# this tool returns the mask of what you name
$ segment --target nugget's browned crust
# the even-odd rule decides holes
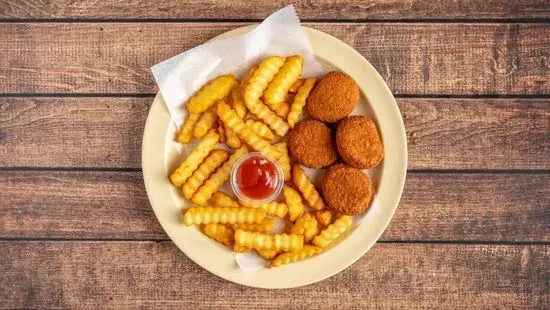
[[[336,161],[337,157],[337,153],[331,131],[326,125],[321,122],[310,119],[299,121],[296,125],[290,132],[288,136],[288,146],[290,154],[301,164],[307,167],[314,168],[322,168],[330,165]]]
[[[338,213],[349,215],[355,215],[363,213],[369,208],[372,197],[372,187],[370,179],[367,175],[360,170],[343,164],[338,164],[331,167],[324,175],[321,186],[323,196],[329,208]]]
[[[381,162],[384,156],[384,150],[382,142],[375,124],[368,116],[349,116],[340,122],[336,132],[336,142],[338,150],[340,154],[346,163],[356,168],[363,169],[373,168]]]
[[[342,72],[328,72],[321,80],[313,90],[307,99],[306,108],[311,117],[318,120],[333,123],[345,117],[351,113],[355,107],[359,99],[359,89],[355,81],[348,75]]]

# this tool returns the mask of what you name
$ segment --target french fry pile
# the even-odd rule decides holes
[[[173,184],[182,190],[182,195],[196,205],[182,212],[184,225],[200,225],[205,235],[237,252],[254,251],[267,260],[271,260],[269,267],[276,267],[317,255],[351,227],[352,222],[349,216],[338,217],[330,211],[306,174],[298,164],[291,166],[286,143],[282,141],[290,128],[294,127],[300,118],[308,96],[317,81],[315,77],[301,79],[303,60],[301,56],[274,56],[266,58],[257,65],[252,67],[240,83],[232,74],[219,76],[200,89],[187,103],[187,118],[177,138],[178,143],[188,144],[194,139],[201,139],[193,150],[170,177]],[[248,153],[250,148],[278,161],[282,168],[286,183],[283,188],[282,200],[259,205],[252,205],[244,201],[238,201],[219,189],[229,180],[232,167],[239,158]],[[276,223],[276,218],[286,218],[290,223],[286,233],[270,233]],[[232,153],[217,147],[223,142],[228,148],[233,149]]]

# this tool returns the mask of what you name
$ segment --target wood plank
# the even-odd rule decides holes
[[[550,242],[550,228],[547,224],[550,220],[550,174],[453,174],[409,173],[401,203],[391,223],[381,240],[388,241],[453,241],[457,240],[498,242]],[[0,173],[0,238],[140,239],[167,240],[166,236],[155,218],[145,193],[141,173],[135,172],[13,172],[5,171]]]
[[[323,308],[330,309],[371,308],[408,308],[412,306],[424,308],[542,309],[548,301],[550,272],[547,265],[550,254],[550,246],[509,246],[489,245],[377,244],[362,258],[348,269],[322,282],[301,288],[282,290],[255,289],[234,284],[210,274],[191,261],[170,242],[0,242],[0,273],[0,298],[6,308],[99,308],[144,307],[220,309],[218,308],[257,309]]]
[[[100,1],[92,4],[85,1],[63,0],[46,1],[38,0],[12,1],[2,0],[0,4],[0,18],[19,19],[124,19],[248,19],[262,19],[278,9],[287,5],[290,1],[271,1],[255,2],[253,6],[247,1],[242,0],[232,1],[213,0],[191,1],[151,0],[130,0],[123,3],[113,0]],[[399,0],[345,0],[331,1],[313,0],[292,1],[301,19],[312,19],[395,20],[456,19],[509,19],[516,18],[529,19],[550,17],[550,7],[545,0],[530,0],[514,1],[510,0],[488,1],[467,0],[463,1],[449,0],[436,2],[428,0],[405,1]]]
[[[550,159],[547,155],[550,148],[550,106],[547,100],[485,99],[398,99],[408,133],[409,169],[550,169]],[[142,130],[152,98],[40,98],[0,98],[0,167],[85,167],[140,168]]]
[[[550,94],[549,68],[546,60],[550,55],[550,24],[490,24],[446,23],[442,24],[394,23],[344,24],[316,23],[308,25],[338,37],[356,49],[377,68],[396,94],[427,95],[473,95],[496,94],[525,95]],[[156,93],[156,87],[149,69],[154,64],[202,43],[218,34],[246,24],[239,23],[5,23],[0,28],[0,35],[3,39],[0,61],[0,93]]]

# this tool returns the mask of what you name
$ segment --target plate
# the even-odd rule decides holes
[[[340,70],[352,76],[358,84],[361,91],[361,101],[353,114],[367,114],[376,121],[384,144],[385,159],[377,168],[368,171],[374,184],[378,206],[375,211],[371,206],[365,220],[334,246],[317,256],[298,262],[276,268],[251,271],[242,271],[236,264],[232,251],[212,241],[195,227],[186,227],[182,224],[179,210],[190,205],[169,181],[169,176],[181,161],[181,157],[173,146],[176,130],[160,93],[155,98],[150,109],[144,132],[142,148],[142,166],[144,180],[148,197],[155,214],[163,228],[171,239],[191,260],[212,273],[227,280],[247,286],[275,289],[299,287],[320,281],[336,274],[351,265],[368,251],[379,238],[389,223],[398,205],[404,187],[407,165],[407,150],[405,130],[402,118],[394,97],[382,78],[370,63],[351,47],[339,40],[320,31],[304,27],[313,49],[314,55],[327,70]],[[255,24],[224,33],[212,40],[241,35],[253,29]]]

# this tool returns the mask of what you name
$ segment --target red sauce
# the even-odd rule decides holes
[[[242,162],[237,169],[236,174],[236,184],[242,194],[247,197],[256,200],[261,200],[266,198],[273,194],[277,187],[278,179],[277,168],[275,164],[261,156],[251,156]]]

